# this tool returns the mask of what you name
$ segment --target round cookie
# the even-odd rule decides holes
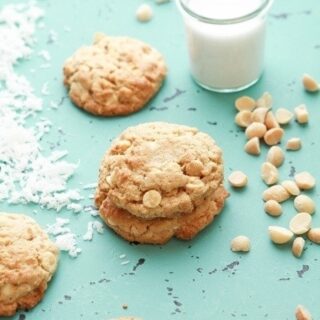
[[[213,196],[204,199],[203,203],[196,208],[192,213],[180,215],[172,218],[157,218],[150,220],[140,218],[131,214],[126,210],[118,208],[107,198],[100,208],[100,215],[107,225],[126,240],[149,244],[164,244],[174,236],[184,240],[188,240],[192,238],[205,227],[212,222],[215,216],[220,212],[224,205],[224,201],[228,194],[224,187],[220,186],[216,191]]]
[[[126,37],[112,37],[99,33],[95,37],[93,45],[80,48],[71,57],[66,60],[63,70],[64,74],[64,83],[69,89],[69,95],[72,101],[79,107],[95,115],[106,116],[126,115],[139,110],[150,100],[159,89],[166,75],[166,66],[162,55],[152,47],[138,40]]]
[[[151,219],[159,217],[172,217],[180,213],[187,214],[193,212],[198,205],[202,203],[203,199],[214,192],[223,183],[223,167],[221,150],[210,136],[193,128],[181,125],[159,122],[153,122],[131,127],[124,131],[107,152],[102,162],[100,169],[99,182],[95,199],[98,209],[107,196],[114,205],[124,209],[132,214],[145,219]]]
[[[42,298],[47,287],[47,285],[56,269],[58,261],[58,248],[50,240],[47,235],[33,219],[21,214],[14,214],[0,213],[0,312],[0,316],[11,316],[15,314],[18,309],[29,309],[35,306]]]

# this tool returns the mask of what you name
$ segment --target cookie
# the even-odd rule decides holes
[[[167,69],[162,55],[152,47],[138,40],[126,37],[110,37],[100,33],[95,35],[93,45],[80,48],[69,58],[65,62],[63,70],[64,74],[64,84],[68,87],[71,100],[79,107],[93,114],[103,116],[109,116],[126,115],[137,111],[143,107],[155,94],[159,89],[165,77]]]
[[[42,298],[45,292],[47,285],[56,269],[58,261],[58,249],[50,240],[47,235],[33,219],[21,214],[14,214],[0,213],[0,316],[11,316],[15,314],[18,309],[29,309],[35,306]]]
[[[213,221],[214,217],[220,212],[224,205],[224,202],[228,194],[224,187],[220,186],[211,197],[206,198],[192,213],[184,214],[171,218],[157,218],[150,220],[141,218],[133,215],[123,209],[117,208],[107,197],[100,208],[100,215],[107,225],[126,240],[131,241],[148,244],[164,244],[174,236],[180,239],[187,240],[192,239],[198,233]]]
[[[188,214],[194,211],[197,206],[201,204],[204,198],[211,194],[223,183],[223,167],[221,150],[210,136],[193,128],[181,125],[159,122],[153,122],[131,127],[125,130],[106,153],[100,168],[99,182],[95,199],[98,209],[107,196],[115,206],[124,209],[135,216],[147,219],[153,219],[159,217],[172,217],[181,213]]]

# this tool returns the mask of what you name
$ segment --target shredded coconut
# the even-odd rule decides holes
[[[97,187],[97,183],[89,183],[91,184],[87,184],[83,186],[83,188],[84,190],[89,189],[95,189]]]
[[[93,238],[94,231],[96,231],[100,234],[102,234],[104,230],[104,227],[102,223],[98,221],[90,221],[89,223],[88,221],[87,231],[85,235],[83,236],[83,240],[87,241],[91,241]]]
[[[38,115],[43,106],[43,101],[35,95],[32,86],[25,76],[15,73],[14,66],[19,63],[23,63],[23,59],[29,57],[32,52],[31,46],[35,41],[33,36],[38,22],[45,13],[33,3],[24,4],[10,4],[0,9],[0,119],[1,123],[0,130],[0,201],[16,204],[34,203],[48,209],[60,210],[66,208],[77,212],[81,210],[78,203],[82,198],[78,190],[67,190],[67,182],[74,173],[77,165],[59,160],[68,153],[64,151],[55,151],[45,156],[40,141],[43,136],[51,130],[52,125],[47,119],[38,119]],[[54,42],[57,38],[56,32],[50,31],[50,39]],[[49,60],[49,53],[41,50],[41,55],[45,60]],[[47,82],[42,89],[42,94],[49,94]],[[34,124],[30,125],[30,117]]]
[[[41,50],[38,54],[38,56],[42,57],[46,62],[47,60],[47,62],[51,60],[51,58],[50,53],[46,50]]]
[[[126,265],[130,263],[130,261],[126,260],[128,261],[123,261],[119,264],[123,265]]]

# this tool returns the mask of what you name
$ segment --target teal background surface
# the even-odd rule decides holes
[[[139,316],[145,320],[183,319],[188,320],[266,319],[275,320],[294,319],[294,311],[297,304],[303,304],[312,312],[314,319],[320,319],[320,248],[308,242],[306,251],[299,260],[291,254],[290,246],[274,246],[267,236],[267,227],[274,224],[286,226],[295,212],[291,199],[283,204],[284,214],[277,219],[264,214],[261,194],[266,187],[259,177],[260,165],[264,161],[267,148],[263,147],[260,157],[252,157],[242,151],[246,136],[234,125],[234,100],[243,93],[257,98],[266,90],[274,96],[274,106],[292,109],[300,103],[306,103],[310,113],[310,123],[304,127],[293,122],[286,129],[286,138],[300,136],[304,144],[301,151],[286,153],[286,160],[280,171],[281,179],[287,179],[293,169],[310,171],[320,182],[320,94],[308,94],[302,89],[301,76],[305,71],[320,79],[320,4],[318,0],[276,0],[271,11],[268,30],[265,71],[261,80],[253,87],[241,93],[229,94],[217,94],[206,91],[196,85],[190,78],[183,24],[173,2],[162,5],[146,0],[154,8],[154,19],[147,24],[138,23],[133,16],[140,0],[96,0],[92,1],[70,0],[43,0],[38,2],[45,11],[45,28],[36,32],[37,43],[34,48],[35,52],[44,49],[49,51],[52,59],[50,69],[39,69],[42,59],[35,54],[30,59],[19,64],[16,69],[31,81],[39,96],[43,83],[48,82],[51,95],[43,97],[47,106],[40,115],[52,120],[53,128],[41,144],[49,150],[50,143],[60,140],[61,148],[69,150],[68,161],[80,163],[75,175],[70,181],[69,188],[96,181],[101,158],[115,136],[129,126],[150,121],[169,121],[197,127],[213,136],[224,151],[226,177],[233,169],[243,170],[249,177],[249,185],[241,191],[230,190],[231,195],[222,214],[211,225],[192,241],[186,242],[174,240],[163,246],[130,245],[108,229],[101,235],[95,234],[92,242],[82,242],[82,235],[87,231],[87,222],[94,219],[85,213],[74,214],[64,211],[59,213],[30,206],[0,204],[1,211],[25,213],[33,217],[43,226],[54,223],[57,216],[71,219],[70,227],[77,235],[82,252],[76,260],[62,252],[58,270],[41,303],[30,312],[19,312],[13,319],[46,320],[67,319],[108,319],[129,315]],[[62,63],[81,45],[90,44],[95,31],[105,32],[110,35],[125,35],[138,38],[152,45],[164,54],[169,68],[168,76],[159,94],[141,111],[128,117],[108,118],[97,118],[77,109],[66,97],[57,111],[48,107],[51,100],[58,102],[68,94],[62,84]],[[248,254],[236,254],[230,251],[230,239],[239,234],[249,235],[253,247]],[[49,30],[55,30],[58,35],[57,43],[47,44]],[[320,207],[318,187],[309,193]],[[121,265],[120,254],[125,254],[129,264]],[[314,226],[320,226],[319,212],[313,218]],[[133,270],[141,257],[146,261]],[[60,126],[66,134],[62,137],[58,131]],[[14,1],[1,0],[1,6]],[[298,270],[309,269],[299,276]],[[127,311],[122,308],[123,304],[129,305]],[[29,72],[31,68],[38,70],[33,74]],[[86,205],[92,204],[87,196]],[[178,89],[182,93],[174,97]],[[82,194],[88,196],[91,190]],[[35,216],[33,209],[39,210]],[[71,31],[64,31],[67,26]]]

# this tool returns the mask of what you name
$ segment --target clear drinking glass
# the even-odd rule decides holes
[[[272,0],[175,0],[182,14],[185,25],[189,53],[191,72],[196,82],[201,86],[207,89],[218,92],[235,92],[247,88],[257,82],[262,74],[264,65],[264,52],[267,14],[272,3]]]

